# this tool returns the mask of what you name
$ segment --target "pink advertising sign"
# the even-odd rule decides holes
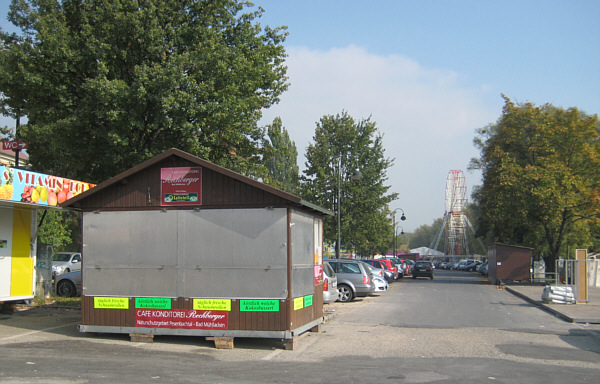
[[[136,309],[135,322],[135,327],[162,328],[202,329],[211,329],[228,330],[228,311],[208,311],[184,309],[173,310],[171,309]]]
[[[171,168],[161,168],[161,206],[187,205],[202,205],[202,167],[173,167]]]

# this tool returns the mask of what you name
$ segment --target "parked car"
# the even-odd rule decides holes
[[[400,259],[405,265],[404,273],[405,275],[409,275],[412,273],[412,269],[414,266],[414,261],[410,259]]]
[[[463,269],[466,271],[472,272],[476,271],[478,267],[482,264],[482,262],[478,260],[475,260],[471,262],[466,264]]]
[[[336,301],[338,297],[337,282],[337,277],[334,271],[330,265],[326,261],[323,264],[323,303],[326,304]]]
[[[343,302],[348,302],[353,300],[357,297],[365,297],[372,293],[375,289],[373,282],[373,275],[369,268],[361,261],[350,259],[329,259],[328,262],[335,272],[338,279],[338,290],[339,294],[338,301]]]
[[[384,269],[379,268],[375,267],[368,263],[364,263],[371,271],[373,274],[373,281],[375,285],[375,292],[381,292],[389,290],[389,281],[391,274],[391,272]]]
[[[392,262],[396,267],[398,270],[398,275],[397,279],[403,278],[404,277],[404,273],[406,266],[406,265],[404,262],[397,258],[388,257],[384,259],[386,259],[392,261]]]
[[[375,292],[385,292],[387,291],[389,287],[389,283],[384,279],[380,277],[374,276],[373,280],[375,287],[374,293]]]
[[[81,271],[81,262],[82,260],[81,253],[73,252],[58,252],[53,254],[52,259],[51,265],[52,271],[52,277],[54,278],[58,275],[75,271]]]
[[[478,267],[477,271],[481,274],[485,276],[488,276],[488,261],[486,261]]]
[[[395,277],[394,273],[390,270],[389,270],[387,265],[384,260],[378,259],[368,259],[364,260],[360,260],[376,268],[383,270],[383,276],[388,283],[390,283],[394,281],[396,277]]]
[[[57,296],[68,297],[74,297],[81,296],[82,285],[81,270],[72,272],[62,274],[57,276],[55,283],[55,292]]]
[[[454,270],[462,270],[464,265],[470,260],[461,260],[459,261],[454,263],[453,267],[451,268]]]
[[[417,261],[413,269],[412,274],[412,278],[415,279],[418,277],[428,277],[433,280],[434,278],[434,270],[432,265],[431,262],[425,261]]]
[[[394,280],[397,280],[399,277],[398,267],[396,265],[393,261],[387,258],[379,258],[381,259],[376,259],[374,260],[379,260],[385,264],[386,265],[386,269],[392,272],[393,274]]]
[[[402,265],[402,269],[403,275],[407,276],[408,275],[410,274],[410,264],[409,264],[407,259],[399,259]]]

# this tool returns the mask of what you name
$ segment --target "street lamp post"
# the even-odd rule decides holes
[[[401,209],[402,213],[400,219],[403,221],[407,220],[404,212],[402,208],[396,208],[392,213],[393,218],[394,238],[394,247],[393,254],[395,259],[396,255],[396,251],[397,247],[396,246],[397,242],[396,223],[396,211]],[[401,234],[403,234],[404,233],[403,228]]]
[[[403,235],[404,233],[403,227],[402,227],[399,225],[398,225],[394,227],[394,258],[396,257],[397,241],[397,235],[398,237],[397,231],[397,227],[400,227],[401,229],[401,230],[400,234]]]
[[[337,198],[337,231],[336,254],[336,258],[339,259],[341,252],[341,177],[342,161],[340,156],[338,160],[337,175],[338,179]],[[352,180],[357,181],[362,180],[362,173],[357,168],[352,174]]]

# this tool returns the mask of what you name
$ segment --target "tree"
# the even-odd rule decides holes
[[[585,248],[593,243],[593,232],[600,220],[600,179],[599,122],[597,116],[589,116],[573,107],[566,110],[549,105],[537,107],[529,103],[516,105],[506,97],[502,115],[496,124],[481,129],[474,143],[481,149],[481,158],[472,160],[471,167],[482,169],[483,184],[476,197],[480,206],[479,235],[490,232],[495,240],[534,247],[540,252],[548,255],[547,262],[553,266],[567,237],[577,241],[570,245]]]
[[[270,107],[287,87],[284,49],[282,45],[287,34],[283,28],[263,28],[254,21],[262,16],[262,8],[242,14],[251,3],[234,0],[195,1],[148,0],[142,1],[96,0],[12,0],[9,20],[23,31],[18,35],[1,34],[0,64],[0,90],[3,110],[29,119],[19,135],[29,143],[30,161],[38,171],[97,183],[172,147],[177,147],[213,162],[246,173],[261,173],[260,148],[262,133],[257,124],[263,108]]]
[[[436,235],[443,224],[443,218],[438,218],[430,225],[425,224],[418,227],[410,237],[409,246],[410,248],[429,247],[433,244],[432,243],[436,237]],[[443,247],[443,241],[442,244]]]
[[[263,148],[264,153],[263,160],[268,172],[268,177],[265,179],[266,183],[291,193],[297,194],[299,186],[299,168],[297,162],[297,149],[295,143],[291,141],[287,130],[282,125],[281,118],[278,117],[274,119],[272,124],[267,127],[267,137],[264,139]]]
[[[82,250],[81,237],[80,220],[81,214],[73,211],[58,211],[48,210],[39,216],[38,221],[38,226],[39,230],[38,235],[39,242],[45,244],[52,245],[55,252],[58,251],[78,251]]]
[[[307,162],[301,181],[302,196],[306,199],[339,214],[341,223],[341,246],[349,250],[356,249],[359,254],[368,255],[386,252],[393,237],[393,230],[389,217],[390,212],[388,204],[398,197],[396,193],[387,194],[390,187],[383,184],[387,179],[387,171],[392,165],[394,161],[384,157],[382,137],[378,132],[375,122],[365,119],[357,122],[345,111],[337,115],[328,115],[321,118],[315,130],[314,142],[308,145],[306,154]],[[330,244],[337,243],[337,218],[327,217],[324,223],[324,241]],[[362,173],[362,180],[353,180],[352,175],[357,169]],[[338,207],[338,192],[341,202]],[[338,190],[338,176],[340,186]]]

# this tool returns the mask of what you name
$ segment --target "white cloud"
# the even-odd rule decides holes
[[[379,56],[355,46],[319,51],[301,47],[288,47],[288,73],[291,85],[289,89],[281,98],[281,103],[264,112],[263,124],[269,123],[278,115],[298,147],[301,169],[305,161],[303,155],[308,144],[312,139],[317,121],[324,115],[335,115],[345,110],[356,119],[371,117],[383,134],[387,157],[396,158],[395,165],[388,173],[391,191],[400,193],[400,199],[392,204],[392,208],[401,207],[409,219],[402,223],[405,230],[413,230],[423,224],[429,224],[443,214],[446,176],[451,169],[460,169],[465,171],[470,193],[471,184],[479,184],[479,176],[466,173],[469,158],[478,155],[472,144],[474,130],[496,120],[500,112],[497,106],[484,105],[483,98],[494,90],[482,84],[472,89],[464,85],[464,76],[451,70],[437,68],[431,69],[425,68],[410,58],[399,55]]]

